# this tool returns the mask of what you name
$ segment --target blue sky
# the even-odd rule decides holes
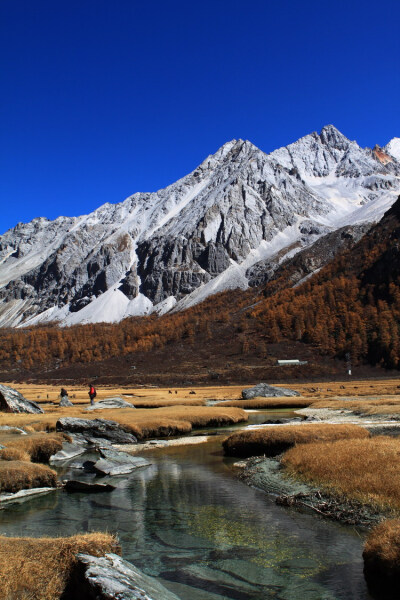
[[[17,223],[41,216],[78,215],[88,213],[105,202],[118,202],[138,191],[155,191],[185,175],[229,139],[246,138],[268,153],[330,123],[363,146],[384,145],[394,136],[400,137],[400,44],[399,40],[400,4],[395,0],[378,3],[367,0],[324,2],[319,1],[221,0],[185,1],[179,0],[0,0],[1,123],[0,234]]]

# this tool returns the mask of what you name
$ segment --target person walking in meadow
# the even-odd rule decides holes
[[[89,388],[89,392],[90,404],[93,405],[94,403],[94,399],[96,396],[97,395],[95,387],[94,388],[93,384],[90,384]]]

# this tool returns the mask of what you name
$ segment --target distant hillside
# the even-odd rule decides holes
[[[276,278],[263,286],[220,293],[187,310],[168,315],[129,318],[118,324],[90,324],[61,329],[54,326],[1,330],[0,363],[0,378],[80,379],[98,377],[100,381],[170,384],[244,381],[258,379],[307,378],[345,374],[344,365],[338,360],[350,352],[353,365],[369,364],[387,368],[399,368],[400,278],[400,198],[378,223],[352,247],[344,251],[320,271],[293,289],[293,273],[310,259],[310,255],[285,263],[275,274]],[[308,361],[307,366],[281,370],[276,365],[277,358],[300,358]]]

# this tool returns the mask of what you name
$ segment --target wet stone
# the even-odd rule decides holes
[[[101,449],[99,451],[101,458],[95,463],[93,467],[96,472],[103,475],[118,475],[130,473],[138,468],[149,466],[151,463],[144,458],[132,456],[126,453],[113,450]]]
[[[62,450],[51,456],[49,462],[53,463],[61,461],[68,460],[85,452],[87,450],[83,446],[74,444],[68,442],[64,442]]]

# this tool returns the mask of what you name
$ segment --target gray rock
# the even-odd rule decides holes
[[[5,426],[0,426],[0,431],[4,431],[8,433],[24,435],[27,435],[27,433],[24,429],[13,426],[3,425]]]
[[[44,412],[35,402],[28,400],[18,391],[10,387],[0,384],[0,411],[15,413],[42,413]]]
[[[110,553],[103,557],[95,557],[84,554],[77,554],[77,564],[63,596],[64,600],[180,600],[177,596],[168,590],[154,578],[144,574],[132,564],[124,560],[117,555]]]
[[[132,456],[124,452],[106,449],[101,449],[99,450],[101,458],[95,463],[93,467],[96,472],[102,475],[109,475],[109,476],[126,474],[130,473],[138,468],[149,466],[151,463],[144,458]]]
[[[54,491],[58,488],[48,487],[38,487],[29,489],[21,490],[15,493],[8,493],[0,494],[0,505],[7,503],[19,503],[26,500],[32,498],[30,497],[46,494]]]
[[[269,385],[265,383],[260,383],[256,385],[256,386],[242,390],[242,397],[245,399],[249,399],[257,397],[286,397],[299,396],[300,394],[296,391],[286,388],[276,387]]]
[[[69,407],[73,406],[73,403],[69,400],[68,396],[62,396],[62,397],[59,404],[60,407]]]
[[[103,438],[114,443],[127,443],[131,444],[137,442],[137,438],[132,434],[125,431],[123,426],[114,421],[102,419],[85,419],[69,417],[63,417],[58,420],[56,424],[57,431],[63,431],[75,434],[82,434],[86,440],[90,440],[94,438]]]
[[[49,462],[54,463],[61,461],[68,460],[85,452],[86,450],[85,446],[69,443],[70,442],[65,442],[62,449],[52,456],[50,457]]]
[[[117,397],[113,398],[108,398],[100,400],[94,404],[89,406],[85,410],[89,411],[107,409],[130,408],[135,408],[134,405],[120,398]]]
[[[76,480],[69,480],[65,482],[65,486],[66,491],[71,492],[79,492],[90,493],[107,492],[112,491],[116,489],[113,485],[109,484],[95,483],[84,482]]]

